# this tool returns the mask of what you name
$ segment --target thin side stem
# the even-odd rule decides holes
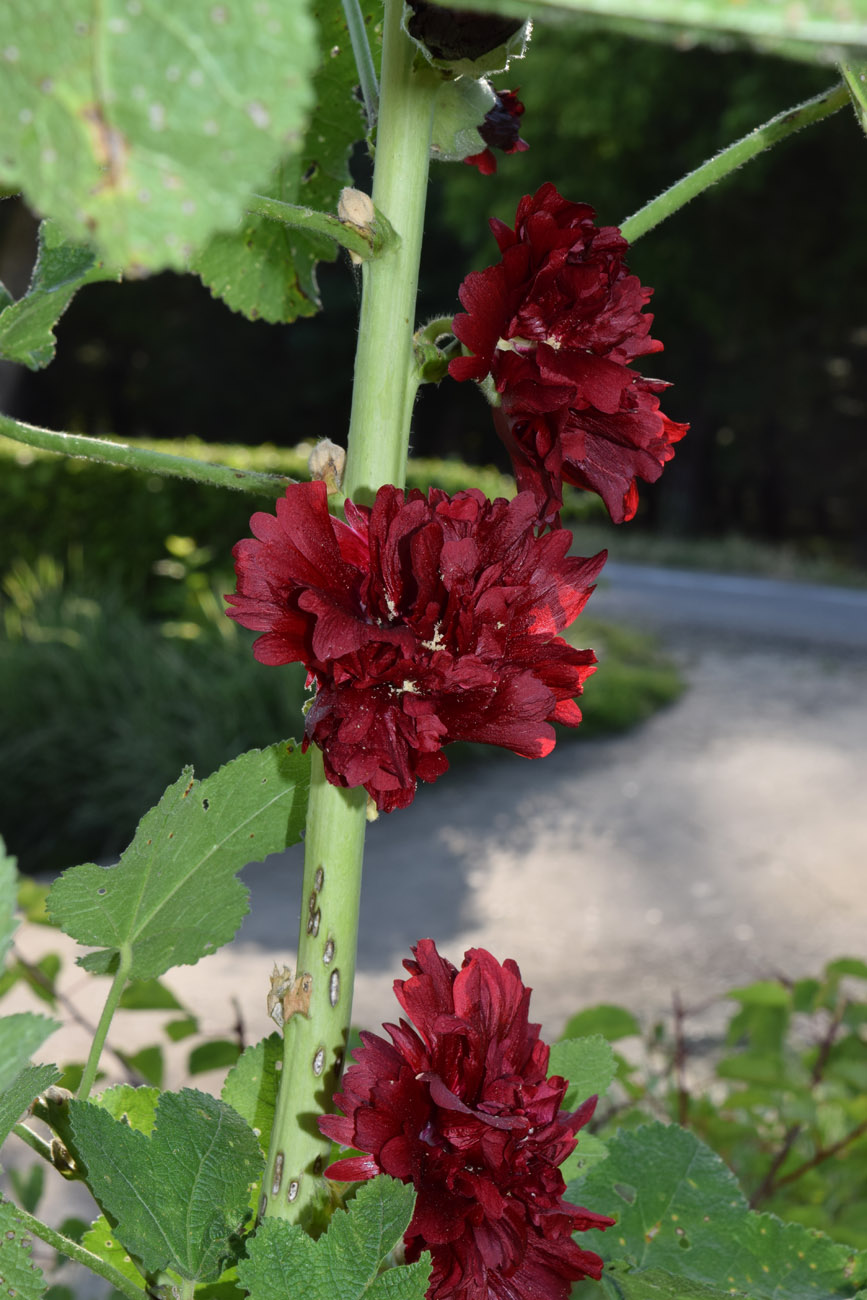
[[[363,17],[357,0],[342,0],[344,13],[346,20],[364,102],[368,128],[371,129],[376,123],[379,105],[379,88],[377,82],[376,73]]]
[[[292,482],[288,477],[210,464],[194,459],[75,434],[48,430],[21,422],[0,414],[0,433],[14,440],[39,449],[76,458],[84,458],[149,473],[189,479],[212,486],[237,490],[273,499],[282,494],[287,483]]]
[[[141,1300],[144,1293],[144,1278],[140,1287],[110,1264],[69,1238],[56,1231],[16,1205],[15,1210],[17,1217],[26,1230],[68,1258],[87,1267],[90,1271],[102,1277],[119,1292],[133,1300]]]
[[[349,456],[342,490],[356,500],[368,500],[383,483],[401,485],[405,482],[411,400],[410,385],[418,383],[413,373],[413,330],[427,189],[434,100],[442,77],[428,67],[413,67],[415,47],[400,27],[402,0],[385,0],[381,93],[372,199],[377,212],[383,212],[400,238],[399,244],[362,267],[363,288],[349,439]]]
[[[118,966],[94,1035],[90,1050],[76,1095],[79,1100],[86,1100],[95,1080],[103,1047],[112,1018],[118,1006],[127,981],[132,962],[132,950],[126,943],[120,950]]]
[[[825,92],[774,117],[691,172],[622,223],[621,232],[631,244],[714,184],[760,153],[804,127],[836,113],[850,101],[846,85],[839,83]]]
[[[387,222],[378,221],[367,235],[359,227],[342,221],[336,216],[261,195],[252,195],[245,206],[248,212],[278,221],[291,227],[326,236],[364,260],[378,257],[395,238]]]
[[[327,1194],[322,1177],[331,1142],[321,1136],[316,1117],[328,1110],[340,1077],[348,1040],[354,979],[367,794],[363,789],[345,790],[328,784],[320,751],[314,747],[305,844],[305,862],[297,965],[285,1022],[283,1068],[259,1213],[311,1224]]]
[[[12,1132],[28,1145],[46,1162],[53,1164],[50,1144],[23,1123],[17,1123],[12,1127]]]

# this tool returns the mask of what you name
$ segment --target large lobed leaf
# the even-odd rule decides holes
[[[0,90],[0,173],[5,184],[19,184],[34,209],[57,219],[72,239],[93,239],[109,263],[135,269],[182,267],[215,230],[232,228],[251,189],[265,182],[276,161],[298,148],[312,101],[310,77],[317,60],[315,29],[303,0],[235,4],[219,0],[105,0],[97,7],[89,0],[4,0]]]
[[[202,781],[195,781],[189,767],[140,822],[134,839],[116,866],[104,868],[92,863],[66,870],[52,886],[48,900],[48,912],[60,927],[79,942],[102,949],[79,960],[81,965],[94,972],[113,970],[121,948],[131,953],[130,978],[151,979],[179,964],[192,964],[231,940],[247,911],[248,892],[235,875],[244,865],[297,842],[303,828],[309,779],[309,762],[292,740],[243,754]]]
[[[692,1134],[676,1126],[655,1124],[620,1133],[609,1143],[607,1158],[568,1186],[566,1198],[617,1218],[617,1225],[600,1236],[593,1246],[613,1268],[612,1275],[628,1300],[673,1300],[678,1296],[707,1296],[703,1289],[767,1300],[817,1300],[821,1297],[850,1296],[867,1281],[867,1252],[858,1252],[802,1225],[751,1211],[735,1179],[722,1160]]]
[[[260,1176],[264,1161],[255,1137],[245,1122],[228,1106],[207,1094],[184,1088],[179,1094],[165,1093],[159,1099],[153,1131],[149,1136],[116,1119],[99,1103],[71,1101],[68,1114],[76,1147],[86,1166],[88,1183],[97,1199],[116,1222],[113,1234],[151,1273],[171,1268],[189,1281],[214,1282],[237,1251],[233,1241],[246,1216],[251,1184]]]
[[[45,366],[55,357],[56,339],[53,330],[77,290],[88,283],[119,278],[117,273],[107,269],[98,261],[92,247],[68,242],[60,228],[53,220],[40,223],[37,259],[28,291],[21,299],[6,306],[0,313],[0,358],[25,365],[34,371]]]
[[[335,1210],[327,1233],[315,1242],[297,1225],[275,1218],[265,1219],[247,1246],[247,1258],[239,1262],[238,1273],[243,1286],[258,1300],[282,1300],[296,1296],[314,1300],[424,1300],[429,1277],[429,1263],[426,1254],[419,1262],[378,1273],[383,1261],[401,1240],[413,1213],[414,1189],[381,1175],[360,1188],[345,1210]]]
[[[319,260],[333,261],[339,251],[336,244],[324,236],[310,235],[267,218],[247,215],[236,230],[217,234],[198,255],[192,264],[212,293],[249,318],[283,323],[314,314],[321,307],[314,268]],[[365,134],[361,106],[353,92],[358,78],[341,0],[320,0],[311,7],[319,28],[319,66],[314,79],[315,106],[300,150],[281,160],[268,181],[263,178],[261,192],[269,197],[323,211],[335,212],[340,189],[353,182],[347,164],[353,144]],[[381,19],[382,5],[378,0],[361,0],[361,10],[374,54],[379,46],[374,31],[375,20]]]

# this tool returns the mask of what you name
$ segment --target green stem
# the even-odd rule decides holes
[[[305,861],[296,980],[309,976],[309,1005],[306,1014],[298,1010],[284,1023],[284,1052],[282,1074],[259,1212],[311,1224],[326,1193],[321,1176],[331,1145],[319,1132],[316,1118],[330,1108],[331,1097],[338,1083],[348,1041],[354,978],[367,795],[363,788],[346,790],[330,785],[325,776],[321,752],[314,747],[305,842]]]
[[[328,1193],[321,1176],[331,1145],[318,1134],[317,1117],[330,1107],[348,1041],[355,965],[367,794],[362,788],[347,790],[328,784],[320,752],[314,749],[305,841],[304,889],[295,983],[284,1000],[284,1062],[260,1204],[260,1214],[283,1217],[315,1228]],[[354,498],[372,496],[383,483],[404,484],[412,398],[418,383],[413,354],[413,327],[427,182],[433,103],[440,75],[413,69],[414,46],[400,29],[403,0],[386,0],[380,109],[373,191],[377,212],[384,213],[399,237],[381,258],[363,265],[363,292],[344,490]]]
[[[755,156],[803,127],[819,121],[840,110],[849,100],[846,85],[838,84],[821,94],[774,117],[691,172],[622,223],[621,232],[631,244],[715,183]]]
[[[284,202],[270,197],[253,194],[247,202],[247,211],[311,233],[326,235],[364,260],[378,257],[395,242],[395,236],[390,224],[379,212],[368,234],[354,225],[341,221],[338,217],[316,210]]]
[[[120,949],[117,969],[95,1032],[86,1064],[76,1094],[77,1099],[85,1100],[88,1096],[95,1080],[103,1047],[112,1018],[120,1002],[132,963],[132,948],[125,943]]]
[[[135,447],[86,436],[48,430],[20,422],[0,414],[0,433],[14,440],[39,449],[76,458],[86,458],[118,466],[161,475],[185,478],[213,486],[237,490],[274,499],[282,494],[287,483],[292,481],[288,477],[236,469],[140,447]]]
[[[399,27],[403,0],[385,0],[380,107],[372,199],[377,212],[385,213],[401,242],[362,267],[363,290],[349,438],[350,453],[343,485],[345,495],[369,500],[382,483],[404,484],[411,408],[416,382],[413,360],[413,330],[428,178],[433,105],[442,76],[428,67],[413,67],[415,47]]]
[[[12,1131],[42,1158],[49,1163],[53,1163],[50,1144],[23,1123],[16,1123],[13,1127]]]
[[[367,121],[369,130],[375,125],[378,113],[379,95],[375,69],[363,17],[357,0],[343,0],[343,7],[351,42],[366,112]]]
[[[91,1271],[107,1280],[117,1291],[133,1300],[141,1300],[144,1292],[144,1284],[140,1287],[118,1270],[101,1258],[67,1237],[51,1228],[24,1210],[16,1206],[14,1212],[26,1230],[68,1258],[85,1266]]]

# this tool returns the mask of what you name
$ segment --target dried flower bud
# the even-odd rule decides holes
[[[342,483],[346,459],[346,450],[325,437],[319,441],[309,456],[308,467],[311,479],[324,481],[329,495],[338,492]]]

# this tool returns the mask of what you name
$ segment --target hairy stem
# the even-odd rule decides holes
[[[132,951],[129,945],[125,944],[120,948],[118,966],[94,1035],[87,1061],[75,1096],[81,1100],[86,1100],[95,1080],[103,1047],[112,1018],[120,1002],[132,964]]]
[[[381,93],[372,200],[377,212],[383,212],[401,240],[380,257],[362,265],[363,288],[349,439],[349,454],[343,488],[347,496],[368,500],[383,483],[404,484],[411,407],[417,381],[413,361],[413,331],[428,177],[433,105],[441,77],[429,68],[414,68],[415,47],[399,27],[403,0],[385,0]]]
[[[285,1006],[283,1069],[259,1212],[312,1225],[327,1194],[321,1177],[331,1144],[318,1133],[317,1117],[328,1110],[341,1073],[348,1040],[356,954],[366,800],[364,789],[344,790],[327,783],[320,751],[314,748],[306,834],[303,897],[296,972]]]
[[[0,414],[0,433],[14,440],[39,449],[76,458],[86,458],[126,468],[167,476],[191,479],[208,485],[242,491],[269,498],[273,500],[283,492],[287,483],[293,481],[286,477],[211,464],[195,459],[85,436],[48,430],[21,422]]]
[[[344,790],[327,783],[320,751],[314,749],[305,841],[304,889],[295,980],[284,980],[279,990],[284,1018],[284,1054],[281,1081],[259,1209],[262,1216],[278,1216],[315,1228],[329,1194],[321,1176],[331,1145],[318,1132],[317,1117],[328,1109],[340,1076],[349,1033],[356,953],[367,795],[363,789]],[[413,69],[413,45],[399,28],[403,0],[386,0],[380,109],[373,191],[374,202],[399,237],[380,258],[365,264],[352,413],[343,488],[347,496],[370,497],[382,483],[404,484],[412,400],[418,383],[413,354],[413,327],[427,183],[433,104],[439,78]]]
[[[714,184],[757,155],[801,128],[830,116],[849,102],[849,92],[841,82],[819,95],[774,117],[691,172],[622,223],[621,231],[625,238],[632,243]]]
[[[133,1300],[141,1300],[144,1292],[144,1280],[141,1288],[110,1264],[69,1238],[51,1228],[24,1210],[15,1206],[16,1215],[26,1230],[68,1258],[83,1265],[109,1282],[117,1291]]]

